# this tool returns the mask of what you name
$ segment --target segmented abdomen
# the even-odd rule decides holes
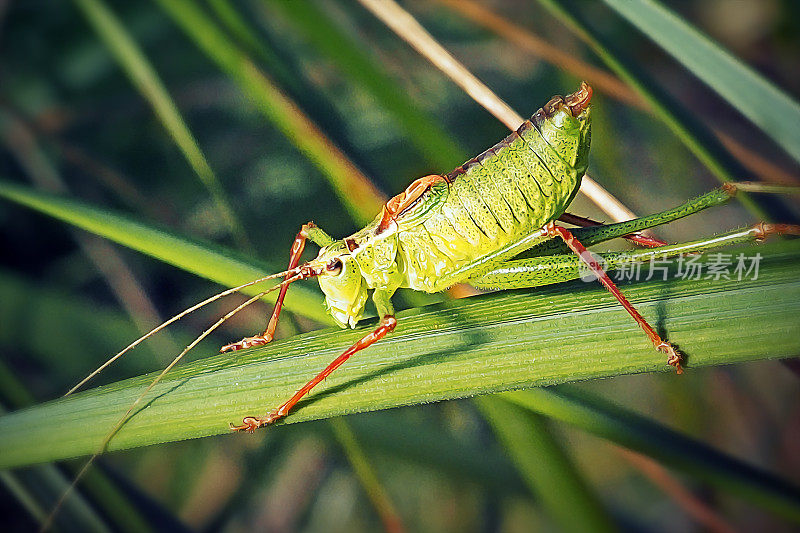
[[[518,130],[488,150],[446,175],[421,201],[439,202],[421,224],[403,224],[402,214],[398,218],[399,259],[403,262],[409,286],[414,289],[433,292],[441,290],[436,281],[449,273],[519,239],[558,217],[564,211],[579,187],[581,177],[575,169],[563,160],[531,121],[526,121]],[[532,119],[543,119],[541,109]],[[440,195],[447,195],[442,202]]]

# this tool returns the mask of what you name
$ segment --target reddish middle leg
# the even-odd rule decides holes
[[[650,248],[668,245],[668,243],[659,239],[640,233],[633,233],[622,237],[638,245]],[[568,213],[563,213],[558,220],[570,224],[581,227],[590,227],[603,225],[601,223],[588,218]]]
[[[240,341],[226,345],[221,348],[220,352],[233,351],[267,344],[273,340],[278,320],[289,284],[287,283],[282,285],[272,314],[269,321],[266,329],[261,335],[245,338]],[[288,268],[289,271],[284,278],[284,282],[293,276],[292,270],[296,269],[305,246],[308,236],[308,230],[316,227],[310,222],[304,225],[298,233],[292,246]]]
[[[237,426],[231,424],[231,429],[237,431],[245,430],[251,432],[262,426],[268,425],[286,416],[291,408],[314,387],[334,371],[354,354],[378,341],[395,328],[397,323],[396,318],[391,315],[386,315],[376,329],[359,340],[333,361],[321,372],[308,382],[287,401],[266,416],[260,417],[245,417],[241,425]]]
[[[558,226],[551,222],[546,228],[549,236],[559,236],[571,250],[588,266],[603,285],[623,306],[644,331],[654,345],[656,349],[668,355],[668,364],[675,367],[678,373],[682,373],[681,356],[674,346],[663,340],[620,291],[590,253],[572,234],[568,229]]]

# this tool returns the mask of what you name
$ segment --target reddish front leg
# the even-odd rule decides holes
[[[551,222],[546,227],[549,236],[559,236],[573,252],[588,266],[603,285],[623,306],[644,331],[658,351],[668,354],[668,364],[675,367],[678,374],[682,373],[681,360],[681,355],[674,346],[663,340],[620,291],[593,257],[589,251],[576,239],[568,229],[558,226]]]
[[[334,371],[355,353],[368,347],[382,338],[396,327],[397,322],[394,316],[386,315],[376,329],[359,340],[333,361],[321,372],[307,383],[287,401],[266,416],[260,417],[245,417],[241,425],[237,426],[231,424],[231,429],[235,431],[245,430],[251,432],[262,426],[268,425],[286,416],[291,408],[314,387]]]
[[[222,347],[220,352],[233,351],[241,349],[264,345],[273,340],[278,320],[289,284],[284,284],[281,288],[272,314],[268,323],[266,330],[260,335],[251,337],[247,337],[238,342],[229,344]],[[312,221],[303,226],[297,235],[291,249],[289,265],[287,270],[291,271],[298,266],[300,258],[303,253],[309,230],[315,227]],[[284,282],[294,275],[290,271],[284,278]]]

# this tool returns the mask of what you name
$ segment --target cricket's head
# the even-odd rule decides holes
[[[362,275],[360,267],[351,254],[345,240],[340,240],[322,248],[314,262],[325,266],[319,269],[318,281],[321,289],[326,297],[326,306],[330,314],[341,328],[354,327],[362,316],[367,299],[367,285]]]
[[[583,81],[580,87],[575,93],[563,97],[557,96],[553,98],[540,110],[533,116],[536,125],[549,144],[558,152],[565,161],[575,168],[580,177],[585,173],[588,163],[588,159],[591,136],[591,106],[592,88]]]

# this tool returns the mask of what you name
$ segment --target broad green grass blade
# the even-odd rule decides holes
[[[620,445],[645,454],[666,465],[679,469],[722,489],[739,495],[749,502],[762,506],[795,522],[800,522],[800,488],[759,469],[725,455],[704,444],[665,427],[623,408],[569,386],[561,386],[549,389],[534,389],[503,394],[504,399],[539,413],[568,423]]]
[[[634,339],[638,334],[638,332],[635,331],[633,332],[632,333]],[[100,216],[104,219],[102,220],[106,220],[106,219],[103,213],[101,211]],[[191,271],[191,265],[188,265]],[[1,192],[4,189],[0,189]],[[186,267],[186,265],[183,266]]]
[[[193,242],[165,230],[154,227],[108,210],[93,207],[74,200],[33,190],[0,180],[0,196],[131,248],[225,286],[234,286],[285,268],[277,266],[270,270],[222,249],[210,243]],[[325,310],[320,295],[305,286],[297,286],[287,293],[285,307],[291,311],[325,324],[331,324],[332,320]],[[266,299],[273,302],[276,293],[272,293]],[[255,288],[255,292],[244,290],[248,294],[256,294],[261,289]]]
[[[543,290],[507,292],[466,299],[398,313],[399,327],[392,335],[361,353],[333,374],[288,417],[287,423],[513,389],[647,371],[669,371],[662,354],[655,352],[637,326],[604,289],[579,282]],[[796,334],[796,316],[800,313],[799,242],[787,242],[758,247],[762,256],[758,280],[695,280],[671,279],[625,286],[626,294],[648,320],[663,326],[669,339],[688,353],[688,368],[796,355],[800,350],[800,339]],[[274,407],[369,329],[368,325],[353,331],[318,330],[236,355],[218,355],[178,367],[150,392],[139,409],[110,442],[109,449],[114,450],[228,432],[227,424]],[[0,468],[78,456],[95,451],[105,435],[154,377],[149,374],[0,417]],[[31,419],[47,419],[47,425],[28,425]]]
[[[376,215],[375,206],[383,203],[384,197],[375,187],[313,123],[255,64],[252,60],[229,39],[206,13],[194,2],[186,0],[154,0],[207,56],[235,81],[256,106],[327,178],[341,202],[359,223],[363,224],[371,220]]]
[[[716,42],[655,0],[605,0],[606,3],[726,100],[792,156],[800,163],[800,105],[778,87],[722,47]]]
[[[436,168],[443,169],[451,168],[465,160],[469,156],[452,139],[450,134],[436,122],[434,118],[421,110],[390,75],[363,50],[361,45],[346,34],[313,2],[274,2],[265,2],[269,7],[286,14],[301,31],[303,36],[308,39],[324,54],[332,60],[360,87],[368,91],[391,114],[406,133],[409,140]]]
[[[585,483],[548,427],[546,418],[495,396],[477,398],[476,402],[532,491],[562,531],[617,531],[616,527],[597,498]]]
[[[75,0],[75,2],[118,62],[128,77],[151,106],[159,120],[172,138],[194,171],[211,194],[223,218],[240,244],[248,248],[250,247],[241,225],[234,213],[222,187],[180,114],[177,107],[152,66],[127,30],[102,0]]]
[[[678,138],[721,182],[736,181],[747,175],[744,170],[732,158],[708,129],[697,118],[693,113],[666,93],[647,73],[634,63],[620,50],[615,48],[609,39],[589,23],[581,9],[568,0],[538,0],[541,4],[580,38],[587,43],[602,61],[649,104],[654,113]],[[758,219],[769,220],[768,212],[744,194],[738,198]]]

